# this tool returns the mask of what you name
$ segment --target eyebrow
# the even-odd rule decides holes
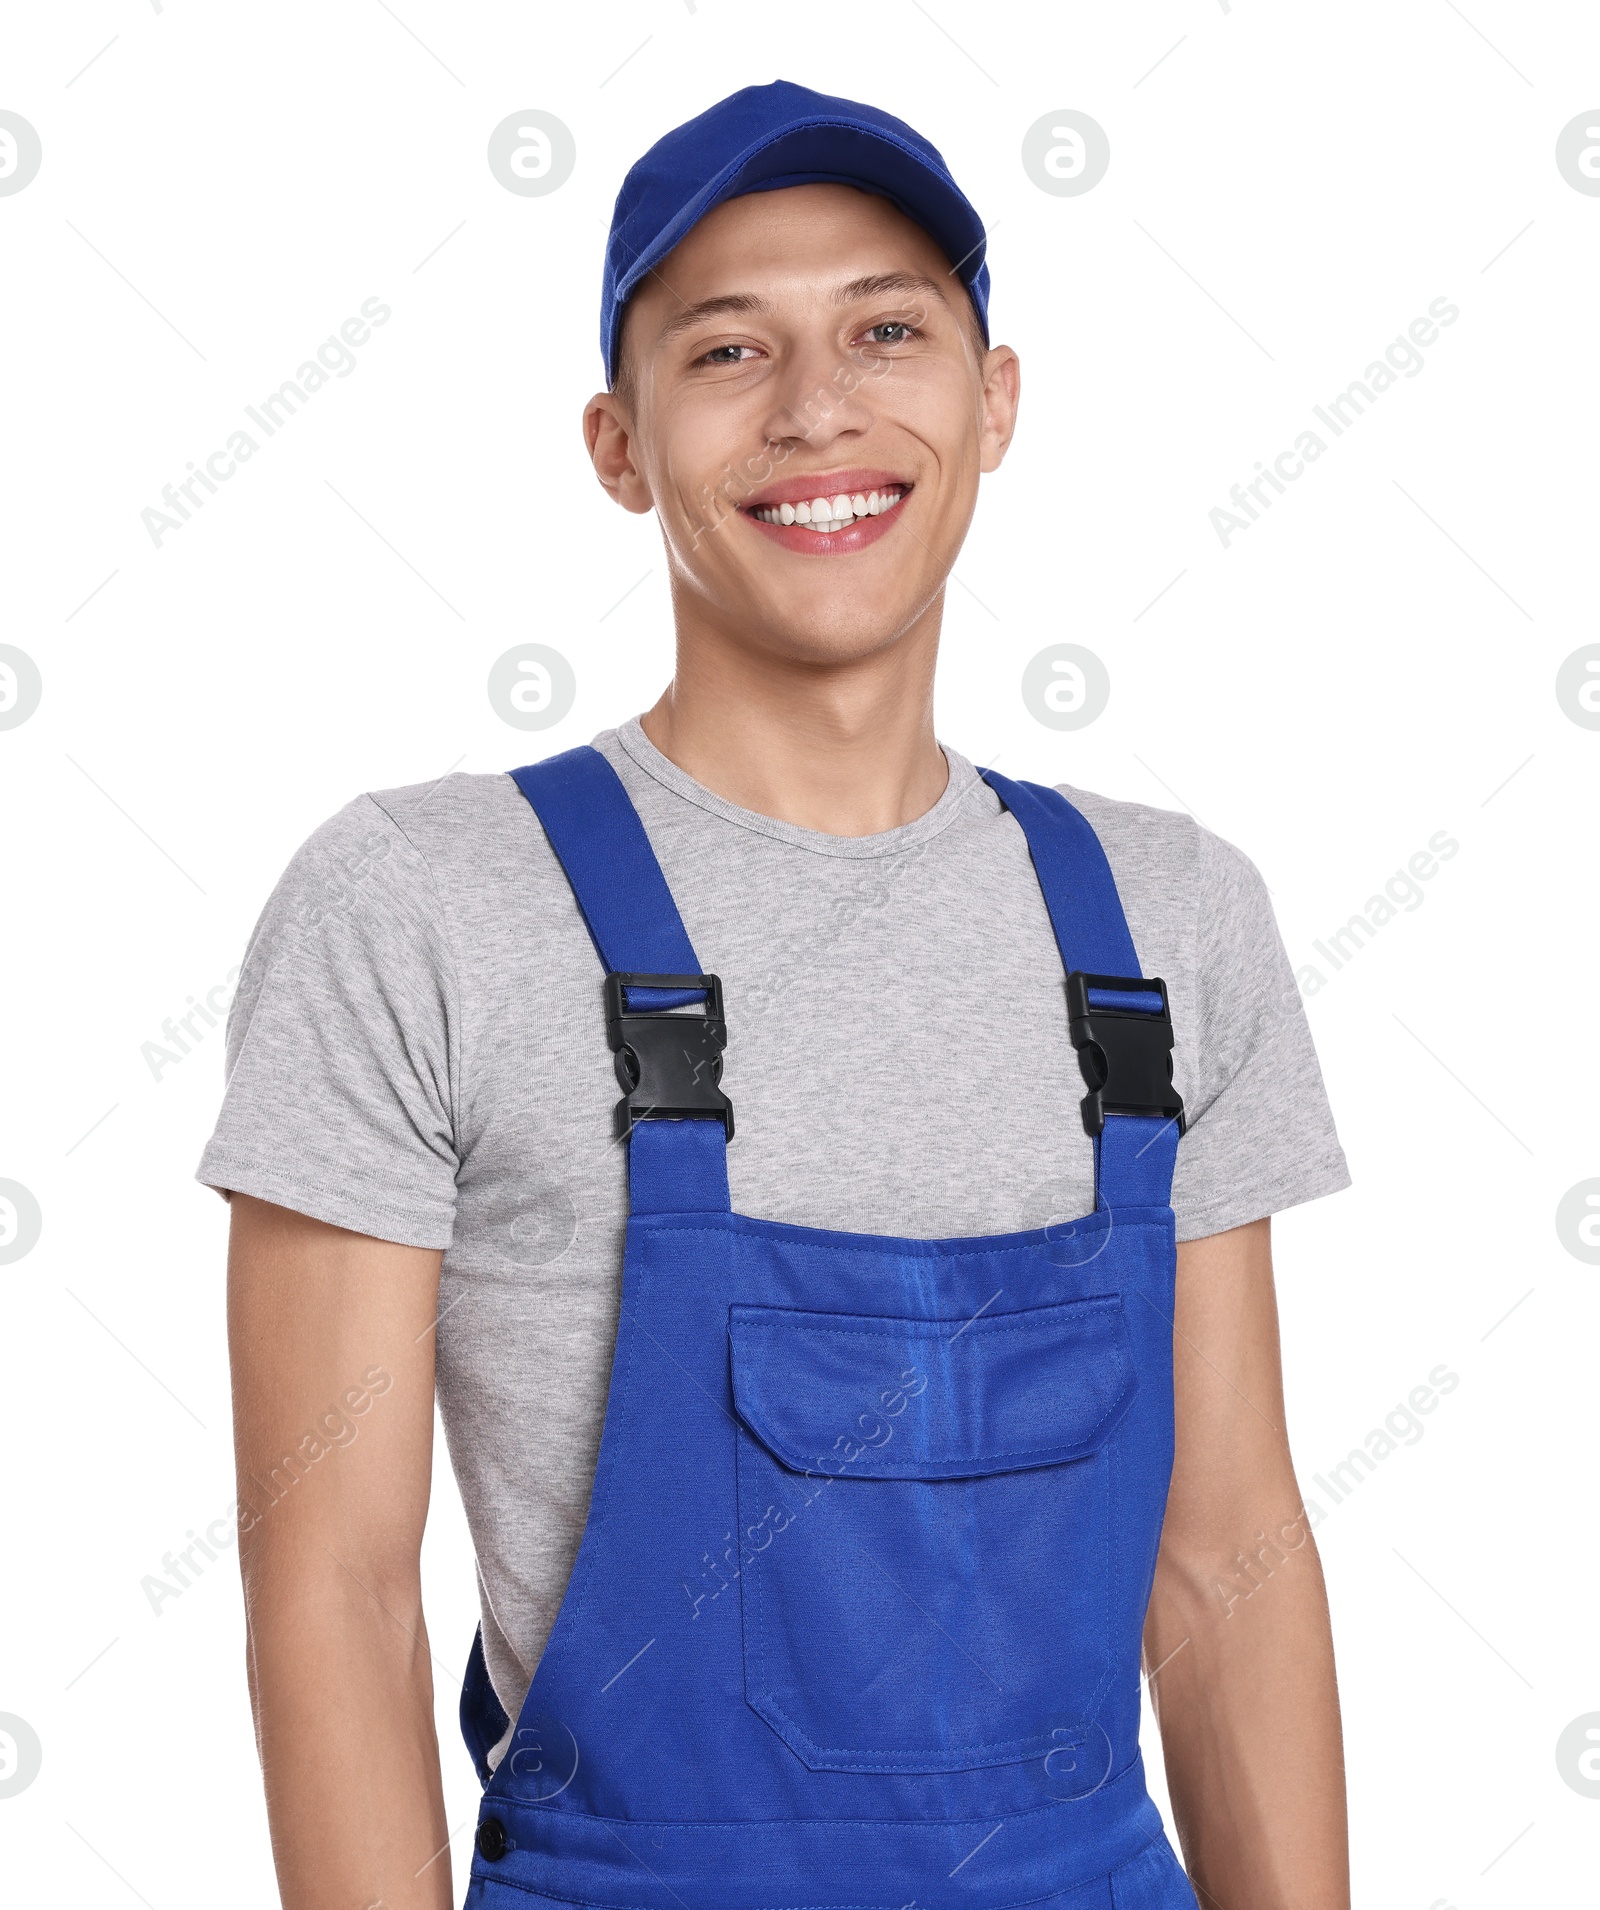
[[[892,293],[928,293],[947,303],[944,288],[936,281],[922,274],[892,272],[859,278],[839,288],[834,295],[835,305],[843,305]]]
[[[764,315],[772,308],[755,294],[723,294],[682,307],[662,328],[658,336],[658,344],[664,344],[684,331],[692,329],[708,319],[725,315]]]
[[[760,316],[769,315],[773,309],[769,302],[752,293],[730,293],[709,298],[682,307],[660,330],[657,343],[661,345],[712,318],[741,315]],[[924,275],[898,272],[862,276],[835,289],[831,302],[840,307],[892,293],[926,293],[947,304],[945,291],[938,282]]]

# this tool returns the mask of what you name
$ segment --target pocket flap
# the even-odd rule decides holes
[[[733,1392],[739,1417],[768,1450],[790,1470],[879,1480],[942,1480],[1017,1471],[1075,1461],[1096,1451],[1128,1407],[1137,1385],[1120,1297],[1108,1296],[962,1321],[909,1320],[736,1305],[730,1309]]]

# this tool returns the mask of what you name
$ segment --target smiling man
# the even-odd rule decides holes
[[[1342,1910],[1348,1903],[1338,1712],[1323,1583],[1284,1436],[1268,1217],[1347,1182],[1303,1013],[1260,878],[1245,858],[1183,816],[985,773],[934,738],[931,697],[946,577],[1018,416],[1018,358],[990,341],[983,227],[930,144],[878,110],[780,83],[735,94],[652,147],[623,183],[606,258],[601,337],[608,382],[583,417],[598,481],[626,510],[656,513],[669,558],[677,660],[670,685],[647,714],[538,765],[360,796],[299,850],[255,930],[230,1022],[228,1094],[199,1177],[234,1196],[229,1288],[251,1685],[281,1892],[288,1910],[439,1910],[451,1890],[419,1568],[436,1390],[476,1549],[482,1615],[460,1716],[483,1785],[467,1904],[764,1910],[794,1904],[1086,1910]],[[273,1504],[256,1487],[374,1361],[394,1377],[356,1439]],[[1142,1649],[1188,1878],[1166,1839],[1139,1761]]]

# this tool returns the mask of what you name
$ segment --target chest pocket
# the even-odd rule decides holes
[[[730,1308],[731,1369],[738,1428],[737,1480],[746,1700],[812,1770],[930,1773],[978,1769],[1042,1756],[1093,1718],[1108,1676],[1110,1645],[1110,1440],[1138,1385],[1121,1300],[1114,1295],[963,1321],[900,1319],[742,1306]]]

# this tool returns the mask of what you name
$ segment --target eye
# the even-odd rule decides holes
[[[861,335],[864,342],[893,346],[921,336],[919,329],[908,320],[880,321]]]
[[[755,355],[754,348],[736,344],[728,344],[714,347],[702,355],[696,362],[704,365],[713,366],[733,365],[742,362],[745,354]]]

